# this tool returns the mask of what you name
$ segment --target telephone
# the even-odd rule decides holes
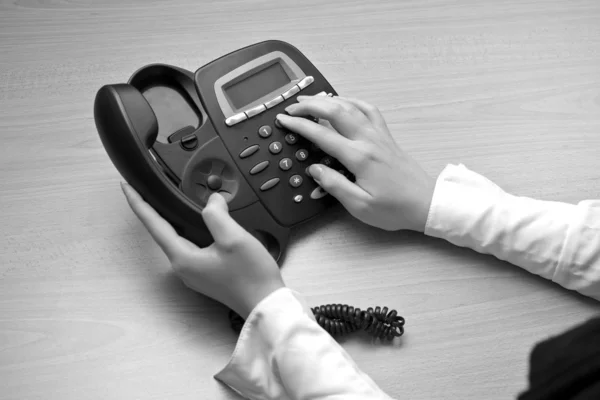
[[[337,201],[314,182],[306,172],[307,166],[317,162],[337,169],[353,180],[352,174],[339,162],[305,139],[284,129],[276,122],[276,115],[293,102],[298,94],[332,96],[337,94],[316,67],[294,46],[278,40],[270,40],[251,45],[229,53],[201,67],[193,73],[179,67],[163,64],[151,64],[138,69],[126,83],[106,85],[98,90],[94,104],[94,118],[101,141],[115,167],[120,173],[156,211],[172,224],[179,234],[201,247],[211,245],[212,238],[200,214],[211,193],[218,192],[226,199],[231,217],[260,241],[278,263],[282,264],[292,228],[313,218],[335,205]],[[332,334],[341,334],[363,328],[378,337],[392,339],[403,334],[404,319],[386,308],[364,311],[343,305],[330,305],[312,309],[319,323]],[[237,314],[230,312],[232,328],[239,331],[243,322]]]

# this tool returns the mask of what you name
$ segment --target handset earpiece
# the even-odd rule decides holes
[[[147,100],[137,88],[128,84],[114,84],[104,86],[97,91],[94,104],[94,116],[97,130],[103,145],[114,166],[130,185],[164,218],[171,223],[180,234],[201,247],[206,247],[214,241],[201,216],[202,207],[188,199],[170,179],[150,152],[158,134],[158,123],[156,115]]]
[[[150,105],[142,94],[134,87],[128,84],[116,84],[102,86],[97,93],[94,108],[94,115],[96,122],[96,126],[103,140],[110,131],[114,131],[129,130],[136,134],[148,150],[156,140],[158,133],[158,122],[155,114]]]

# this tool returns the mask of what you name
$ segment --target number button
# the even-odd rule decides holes
[[[285,136],[285,140],[288,144],[292,145],[298,142],[298,137],[294,134],[288,134]]]
[[[294,175],[290,178],[289,182],[291,186],[295,188],[299,187],[302,183],[303,182],[303,178],[299,175]]]
[[[282,150],[282,144],[279,142],[272,142],[269,146],[269,151],[273,154],[277,154],[281,152]]]
[[[297,160],[301,161],[305,161],[308,157],[308,152],[304,149],[299,149],[295,154]]]
[[[332,157],[328,156],[325,156],[325,157],[321,159],[320,163],[328,167],[330,167],[333,165],[333,161]]]
[[[288,158],[283,158],[285,159],[280,160],[279,165],[281,169],[285,171],[289,170],[292,166],[292,160]]]
[[[265,138],[269,137],[272,133],[272,128],[268,125],[263,125],[265,126],[261,126],[258,131],[260,137]]]

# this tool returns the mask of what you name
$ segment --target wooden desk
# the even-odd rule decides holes
[[[321,70],[340,93],[361,98],[380,106],[398,142],[435,175],[448,163],[463,163],[515,194],[568,202],[600,197],[600,4],[597,0],[329,1],[127,1],[0,1],[0,129],[4,138],[0,149],[1,184],[0,323],[0,399],[236,399],[211,377],[228,361],[236,339],[228,327],[224,308],[185,289],[169,272],[167,261],[129,209],[119,187],[120,177],[101,146],[92,117],[93,98],[100,85],[125,81],[139,66],[160,61],[193,70],[227,51],[276,37],[298,46]],[[399,345],[381,346],[353,336],[343,344],[361,367],[393,397],[411,399],[511,399],[525,386],[528,353],[533,343],[598,313],[598,304],[495,259],[416,234],[379,232],[361,225],[341,211],[296,230],[283,272],[288,285],[304,293],[311,305],[340,302],[361,306],[389,305],[407,318],[407,333]]]

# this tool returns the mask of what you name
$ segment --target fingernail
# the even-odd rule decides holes
[[[309,167],[309,172],[310,176],[317,180],[321,178],[323,172],[323,168],[320,165],[314,164]]]
[[[305,95],[300,95],[296,97],[297,101],[300,101],[305,100],[309,97]]]
[[[284,114],[278,114],[276,117],[276,124],[282,124],[280,123],[285,122],[289,120],[285,118],[289,118],[289,116]]]
[[[297,103],[289,105],[284,109],[288,112],[291,111],[292,111],[296,108],[297,104]]]

